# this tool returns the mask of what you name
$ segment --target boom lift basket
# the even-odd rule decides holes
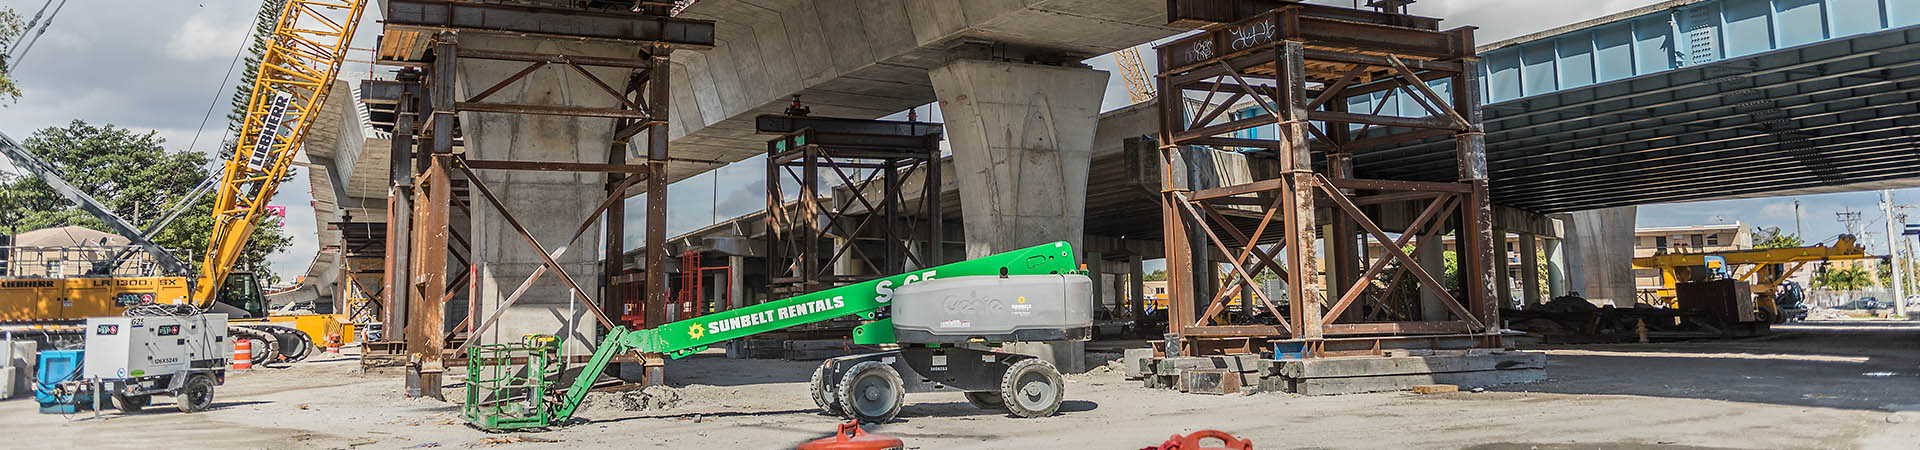
[[[466,400],[462,406],[462,415],[469,422],[486,429],[505,430],[547,427],[551,425],[553,409],[541,404],[548,401],[554,379],[565,369],[564,362],[559,356],[559,341],[550,336],[531,335],[523,338],[523,342],[510,344],[477,344],[469,347],[468,357],[470,362],[466,385]]]

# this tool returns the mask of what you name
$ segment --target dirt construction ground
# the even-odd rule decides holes
[[[1318,397],[1272,394],[1209,396],[1145,389],[1108,369],[1068,377],[1068,400],[1056,417],[1017,419],[972,408],[959,394],[914,394],[897,421],[867,429],[904,439],[911,448],[1027,448],[1136,449],[1161,443],[1172,434],[1214,428],[1253,440],[1258,448],[1635,449],[1648,448],[1920,448],[1920,322],[1831,321],[1779,327],[1772,336],[1734,341],[1550,347],[1548,382],[1438,395],[1387,393]],[[587,421],[540,433],[489,434],[466,426],[452,403],[401,398],[401,379],[392,373],[360,373],[354,357],[323,357],[293,366],[234,375],[216,393],[214,411],[181,414],[163,397],[141,414],[38,414],[31,399],[0,401],[0,448],[329,448],[378,449],[499,447],[504,448],[674,448],[781,449],[829,435],[837,420],[817,413],[806,388],[814,362],[730,359],[704,353],[667,366],[679,403],[660,409],[630,410],[602,395],[579,414]]]

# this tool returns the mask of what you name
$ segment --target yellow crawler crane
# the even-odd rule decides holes
[[[1775,322],[1785,317],[1776,301],[1780,286],[1792,275],[1809,263],[1839,260],[1853,260],[1876,258],[1866,254],[1853,235],[1840,235],[1832,246],[1820,245],[1786,248],[1742,250],[1696,253],[1664,253],[1633,259],[1634,268],[1660,269],[1662,285],[1652,293],[1657,301],[1670,307],[1677,307],[1676,283],[1723,278],[1731,278],[1752,284],[1757,308],[1763,322]]]
[[[195,277],[130,277],[108,274],[71,279],[9,280],[0,284],[0,328],[59,331],[72,322],[91,316],[119,314],[129,308],[143,304],[178,305],[231,314],[231,334],[267,342],[255,348],[256,360],[275,360],[283,353],[295,360],[331,339],[352,341],[354,332],[343,314],[270,315],[256,275],[234,267],[298,152],[326,100],[331,82],[337,77],[366,4],[365,0],[286,0],[257,68],[238,144],[226,158],[217,185],[212,234]],[[127,236],[143,242],[139,232],[77,190],[62,192]],[[173,259],[154,246],[146,250],[162,259]],[[35,171],[44,179],[58,179],[57,175]]]

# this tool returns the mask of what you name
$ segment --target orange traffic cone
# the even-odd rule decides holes
[[[339,354],[342,346],[342,337],[337,333],[333,333],[328,335],[326,346],[328,346],[326,350],[328,353]]]
[[[905,448],[903,440],[891,436],[867,433],[859,427],[858,420],[840,424],[834,436],[819,439],[800,445],[796,450],[897,450]]]
[[[251,362],[252,358],[251,349],[252,348],[250,339],[240,338],[234,341],[234,350],[231,365],[231,369],[236,370],[246,370],[251,369]]]

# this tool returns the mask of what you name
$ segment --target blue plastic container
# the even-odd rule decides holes
[[[1302,359],[1305,346],[1303,342],[1296,342],[1278,341],[1273,343],[1275,355],[1274,359],[1278,360],[1293,359]]]
[[[48,350],[39,353],[35,385],[35,398],[40,406],[40,412],[45,413],[69,414],[91,408],[91,397],[84,393],[58,394],[54,388],[61,382],[78,379],[85,352],[81,350]]]

